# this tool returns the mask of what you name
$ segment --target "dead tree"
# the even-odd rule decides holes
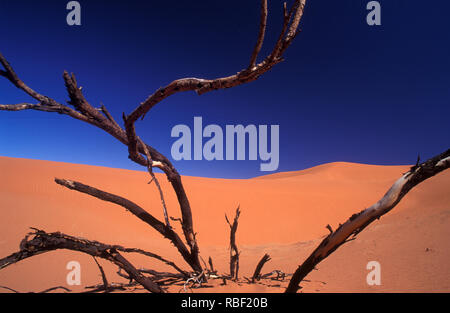
[[[127,249],[117,245],[108,245],[96,241],[92,241],[71,236],[57,232],[53,233],[49,233],[35,228],[34,232],[30,233],[24,238],[20,244],[20,251],[14,253],[0,260],[0,269],[1,269],[25,259],[51,251],[60,249],[64,249],[76,251],[88,254],[94,257],[100,257],[113,263],[121,268],[132,278],[140,284],[146,289],[151,292],[161,293],[165,291],[149,278],[141,274],[120,252],[127,252]]]
[[[211,273],[215,273],[217,272],[214,268],[213,263],[213,261],[210,255],[208,261],[208,262],[210,270]]]
[[[102,129],[122,143],[127,146],[130,159],[138,164],[147,168],[160,193],[165,217],[165,223],[158,220],[146,211],[128,200],[81,183],[57,178],[56,182],[65,187],[89,194],[100,199],[116,203],[125,207],[143,221],[150,225],[173,243],[188,265],[198,274],[203,271],[199,256],[199,248],[194,227],[191,207],[180,175],[168,158],[151,146],[143,142],[135,132],[135,123],[144,117],[154,106],[170,96],[180,92],[193,91],[200,95],[215,90],[229,88],[257,80],[263,74],[282,61],[284,53],[299,32],[298,28],[304,9],[306,0],[295,0],[289,10],[284,2],[283,11],[283,24],[278,38],[270,53],[260,63],[256,62],[264,40],[267,22],[267,0],[262,0],[259,30],[256,43],[251,54],[249,65],[242,70],[233,75],[214,79],[192,78],[184,78],[175,80],[157,90],[141,103],[129,114],[123,114],[124,127],[120,126],[103,104],[100,108],[93,107],[85,97],[74,74],[64,71],[63,77],[69,98],[68,105],[63,104],[46,95],[40,93],[21,80],[5,57],[0,52],[0,62],[4,69],[0,69],[0,75],[8,80],[15,86],[37,101],[33,103],[0,104],[0,110],[11,111],[34,110],[64,114]],[[175,192],[181,214],[181,225],[185,243],[170,226],[166,206],[159,183],[153,173],[155,167],[163,171]],[[142,281],[149,289],[159,291],[155,286],[149,288],[151,284],[146,281]],[[112,262],[116,261],[121,256],[114,254],[115,258],[106,258]],[[16,258],[16,262],[22,258]]]
[[[238,221],[240,214],[240,210],[239,206],[236,210],[236,212],[235,217],[232,224],[230,222],[226,214],[225,213],[225,218],[230,228],[230,278],[234,280],[238,280],[239,264],[239,252],[236,243],[236,233],[238,226]]]
[[[34,110],[64,114],[102,129],[127,147],[130,159],[140,165],[146,167],[159,192],[165,220],[161,222],[144,209],[127,199],[75,181],[56,178],[55,182],[66,188],[88,194],[101,200],[111,202],[123,207],[171,241],[185,261],[193,270],[195,279],[204,275],[200,260],[191,207],[180,175],[168,158],[151,146],[143,142],[135,132],[135,123],[144,117],[154,106],[168,97],[180,92],[193,91],[200,95],[215,90],[229,88],[257,80],[263,74],[282,61],[284,53],[299,32],[298,26],[303,14],[306,0],[295,0],[290,9],[284,3],[283,10],[283,23],[280,34],[271,51],[261,62],[256,63],[264,40],[267,22],[267,0],[262,0],[259,30],[256,43],[251,54],[248,66],[234,75],[213,79],[191,78],[178,79],[157,90],[136,107],[129,115],[123,114],[123,127],[115,120],[104,105],[99,108],[93,107],[84,96],[82,90],[78,85],[75,75],[64,71],[63,76],[69,99],[68,106],[34,90],[21,80],[5,57],[0,52],[0,75],[31,97],[37,101],[33,103],[0,104],[0,110],[11,111]],[[19,251],[0,259],[0,269],[30,257],[50,251],[61,249],[75,250],[111,262],[127,273],[126,277],[142,286],[150,292],[164,292],[161,286],[164,279],[193,279],[191,275],[173,263],[153,253],[137,249],[105,244],[59,233],[49,233],[36,229],[22,240]],[[415,186],[425,180],[450,167],[450,149],[443,153],[420,164],[416,164],[395,183],[382,199],[372,206],[352,216],[335,230],[328,226],[330,233],[294,273],[285,292],[298,292],[300,282],[313,270],[315,266],[345,243],[351,240],[371,223],[394,208],[403,197]],[[180,221],[184,239],[180,237],[170,225],[166,206],[160,185],[152,171],[156,167],[163,171],[176,195],[181,215]],[[121,253],[140,253],[164,262],[178,271],[177,276],[159,274],[152,270],[138,271]],[[238,279],[239,253],[233,237],[237,228],[238,208],[233,225],[229,222],[231,229],[230,272],[232,278]],[[103,284],[95,290],[106,290],[113,288],[102,273]],[[119,285],[116,289],[122,289],[126,285]]]
[[[261,271],[266,262],[267,262],[271,259],[269,255],[269,254],[266,253],[261,259],[258,263],[255,269],[254,273],[252,277],[252,283],[260,279],[261,275]]]
[[[298,291],[300,282],[314,269],[317,264],[327,257],[342,245],[349,241],[354,240],[358,234],[374,221],[393,209],[408,192],[414,187],[425,180],[449,168],[450,166],[450,149],[420,164],[418,163],[407,172],[400,177],[380,200],[370,207],[356,214],[354,214],[343,224],[338,227],[334,232],[329,225],[330,233],[298,268],[293,275],[286,290],[287,293],[294,293]]]

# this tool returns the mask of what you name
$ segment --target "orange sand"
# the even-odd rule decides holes
[[[273,259],[265,265],[263,272],[279,269],[291,274],[329,231],[324,227],[329,224],[334,228],[350,216],[380,199],[396,179],[407,170],[409,166],[378,166],[338,162],[326,164],[302,171],[274,174],[251,179],[237,180],[184,177],[183,181],[193,209],[194,225],[204,260],[210,256],[221,273],[228,273],[228,251],[229,229],[223,214],[233,217],[238,204],[242,211],[237,234],[237,244],[241,251],[240,264],[241,276],[250,277],[258,260],[267,252]],[[143,172],[55,162],[0,157],[0,258],[16,251],[21,240],[32,226],[49,232],[56,231],[108,243],[141,248],[157,253],[188,269],[174,247],[147,225],[119,206],[62,187],[53,182],[54,177],[75,180],[127,198],[137,203],[162,220],[163,215],[156,187],[148,184],[148,174]],[[450,170],[431,178],[412,190],[392,212],[370,226],[356,240],[345,245],[318,266],[302,285],[304,292],[450,292],[450,192]],[[22,291],[39,291],[60,284],[78,292],[83,288],[66,286],[66,264],[73,260],[80,262],[82,269],[82,286],[101,283],[98,269],[90,256],[65,250],[43,254],[0,270],[0,284]],[[264,281],[258,284],[232,283],[220,287],[220,281],[210,281],[211,288],[194,290],[204,292],[282,292],[286,282]],[[373,260],[381,262],[381,286],[368,286],[366,282],[366,263]],[[163,175],[159,175],[171,216],[180,217],[175,195]],[[159,270],[172,270],[156,261],[130,256],[138,265]],[[115,274],[115,267],[100,259],[107,272],[109,281],[124,281]],[[176,285],[170,291],[178,291],[181,287]]]

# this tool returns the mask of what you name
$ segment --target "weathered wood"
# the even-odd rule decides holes
[[[105,293],[108,292],[109,292],[109,285],[108,281],[106,277],[106,275],[103,268],[99,263],[95,257],[93,255],[93,258],[97,266],[98,267],[102,277],[103,287]]]
[[[415,186],[427,179],[449,168],[450,166],[450,149],[420,164],[413,166],[410,170],[397,180],[387,192],[382,199],[370,207],[358,213],[354,214],[343,224],[338,227],[334,232],[329,228],[331,232],[299,267],[293,275],[286,290],[287,293],[294,293],[298,291],[300,282],[314,269],[317,264],[327,257],[343,244],[351,240],[371,223],[393,209],[408,192]]]
[[[171,240],[175,239],[175,244],[183,257],[194,270],[200,273],[202,269],[199,257],[199,249],[195,234],[191,207],[183,185],[181,177],[175,168],[165,156],[152,147],[140,141],[135,131],[134,123],[141,118],[154,106],[166,98],[176,93],[186,91],[194,91],[201,94],[214,90],[232,87],[253,81],[277,64],[282,61],[282,55],[295,36],[298,25],[304,9],[305,0],[295,0],[288,15],[284,4],[284,17],[282,31],[275,45],[271,54],[260,63],[256,65],[256,59],[263,43],[267,17],[267,1],[263,0],[261,8],[261,19],[258,37],[256,45],[251,56],[250,66],[234,75],[215,79],[185,78],[176,80],[166,86],[159,89],[133,110],[129,116],[124,115],[124,128],[120,127],[103,104],[100,109],[94,108],[84,97],[82,90],[78,85],[75,75],[64,71],[63,76],[66,88],[70,99],[69,104],[73,106],[75,110],[35,91],[21,80],[4,56],[0,52],[0,62],[5,69],[0,71],[0,75],[6,78],[17,87],[39,102],[38,103],[0,104],[0,110],[17,111],[30,109],[67,115],[100,128],[128,146],[130,159],[143,166],[158,167],[164,172],[177,196],[182,218],[181,222],[183,233],[189,249],[179,244],[178,236],[173,236],[173,231],[168,231]],[[166,220],[166,226],[170,227],[167,210],[159,183],[155,183],[160,192]],[[151,216],[146,213],[143,219],[152,220]]]
[[[257,265],[256,267],[251,281],[254,283],[256,280],[260,280],[261,274],[262,269],[266,262],[267,262],[271,259],[269,255],[269,254],[266,253],[260,260]]]
[[[250,70],[254,67],[256,63],[257,57],[262,47],[262,46],[264,39],[266,29],[267,21],[267,16],[268,12],[267,7],[267,0],[261,0],[261,14],[259,31],[256,44],[252,54],[251,57],[250,64],[248,68]]]
[[[208,261],[210,267],[210,271],[213,273],[216,272],[213,265],[213,261],[210,255]]]
[[[102,258],[115,264],[124,270],[132,278],[140,284],[146,289],[151,292],[161,293],[165,291],[149,278],[141,274],[127,259],[122,256],[119,252],[124,247],[104,244],[99,242],[71,236],[59,232],[49,233],[34,228],[35,231],[27,235],[22,241],[20,245],[20,251],[14,253],[0,260],[0,269],[1,269],[33,256],[60,249],[72,250],[88,254],[94,257]]]
[[[236,213],[232,225],[230,222],[226,214],[225,218],[227,222],[230,227],[230,278],[234,280],[238,280],[239,264],[239,253],[238,248],[236,244],[236,233],[238,226],[238,221],[240,214],[240,209],[239,206],[236,210]]]

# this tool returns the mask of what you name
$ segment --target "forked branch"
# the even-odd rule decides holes
[[[266,57],[261,63],[254,65],[257,56],[261,48],[263,41],[266,27],[267,11],[267,2],[262,0],[260,29],[257,42],[251,57],[250,67],[230,76],[214,79],[186,78],[175,80],[166,86],[159,89],[138,106],[127,118],[127,123],[132,124],[142,117],[155,105],[171,95],[179,92],[190,91],[194,91],[200,95],[215,90],[234,87],[246,83],[256,80],[264,73],[270,70],[273,66],[282,61],[283,54],[298,33],[298,26],[304,11],[306,0],[295,0],[288,15],[285,10],[283,27],[279,39],[276,43],[271,54]]]
[[[37,103],[0,104],[0,110],[11,111],[34,110],[64,114],[98,127],[113,136],[128,147],[130,159],[139,164],[149,168],[150,175],[152,175],[151,167],[158,167],[164,172],[175,191],[180,208],[182,218],[181,223],[184,236],[189,249],[177,243],[176,245],[180,252],[196,272],[202,272],[199,256],[199,249],[194,230],[191,207],[179,174],[175,168],[165,156],[152,147],[142,142],[136,134],[134,124],[139,118],[143,118],[152,107],[166,98],[176,93],[184,91],[194,91],[201,94],[214,90],[232,87],[256,80],[275,65],[283,60],[283,54],[298,32],[298,26],[303,13],[306,0],[295,0],[288,13],[284,3],[283,26],[278,39],[271,53],[261,62],[257,64],[256,60],[261,49],[263,43],[267,19],[267,1],[263,0],[261,8],[261,18],[257,42],[250,58],[250,66],[233,75],[214,79],[188,78],[178,79],[159,89],[151,95],[126,117],[124,113],[124,121],[125,127],[121,128],[105,107],[95,108],[86,100],[74,74],[64,71],[63,77],[70,100],[68,102],[73,108],[58,102],[53,99],[34,90],[21,80],[4,56],[0,52],[0,62],[4,69],[0,71],[0,76],[4,77],[17,87],[36,100]],[[163,196],[159,184],[155,183],[160,192],[166,220],[165,226],[155,221],[148,215],[143,216],[144,220],[156,227],[172,241],[181,242],[180,238],[171,230]]]

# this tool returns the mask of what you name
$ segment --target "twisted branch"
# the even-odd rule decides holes
[[[256,65],[256,60],[263,43],[267,18],[267,1],[262,1],[260,27],[257,42],[250,58],[250,66],[233,75],[216,79],[186,78],[175,80],[165,87],[159,89],[151,95],[126,117],[124,113],[124,128],[121,128],[103,105],[98,109],[93,107],[85,98],[74,74],[64,71],[63,78],[70,99],[68,102],[74,109],[58,102],[51,98],[41,94],[31,88],[20,79],[4,56],[0,52],[0,62],[5,70],[0,70],[0,75],[6,78],[15,86],[36,100],[36,103],[0,104],[0,110],[11,111],[34,110],[64,114],[98,127],[108,133],[128,147],[130,159],[139,164],[148,168],[153,179],[151,168],[158,167],[164,172],[176,194],[182,217],[181,223],[184,236],[189,250],[184,245],[180,238],[170,227],[167,210],[159,183],[155,183],[159,189],[166,221],[165,225],[154,218],[145,211],[139,217],[172,241],[189,265],[199,274],[203,271],[199,257],[199,249],[194,230],[191,207],[179,174],[175,168],[165,156],[152,147],[142,142],[135,132],[134,122],[141,118],[155,105],[173,94],[184,91],[194,91],[200,95],[213,90],[229,88],[253,81],[283,60],[283,54],[298,32],[297,29],[302,16],[306,0],[295,0],[288,14],[284,3],[284,19],[281,33],[271,53],[261,62]]]
[[[59,232],[49,233],[35,228],[33,232],[28,234],[22,241],[20,245],[20,251],[14,253],[0,260],[0,270],[10,265],[33,256],[60,249],[64,249],[76,251],[88,254],[94,257],[99,257],[107,260],[115,264],[124,270],[131,277],[149,291],[154,292],[161,293],[165,291],[149,278],[143,275],[125,258],[118,252],[124,248],[117,246],[107,245],[96,241],[92,241],[67,235]]]
[[[450,166],[450,149],[420,164],[413,166],[410,170],[397,180],[387,192],[382,199],[370,207],[358,213],[352,215],[345,223],[341,225],[334,231],[329,227],[330,233],[298,268],[293,275],[286,290],[287,293],[294,293],[298,291],[300,282],[315,268],[315,266],[345,243],[356,238],[357,233],[358,234],[374,221],[393,209],[408,192],[414,187],[425,180],[449,168]]]

